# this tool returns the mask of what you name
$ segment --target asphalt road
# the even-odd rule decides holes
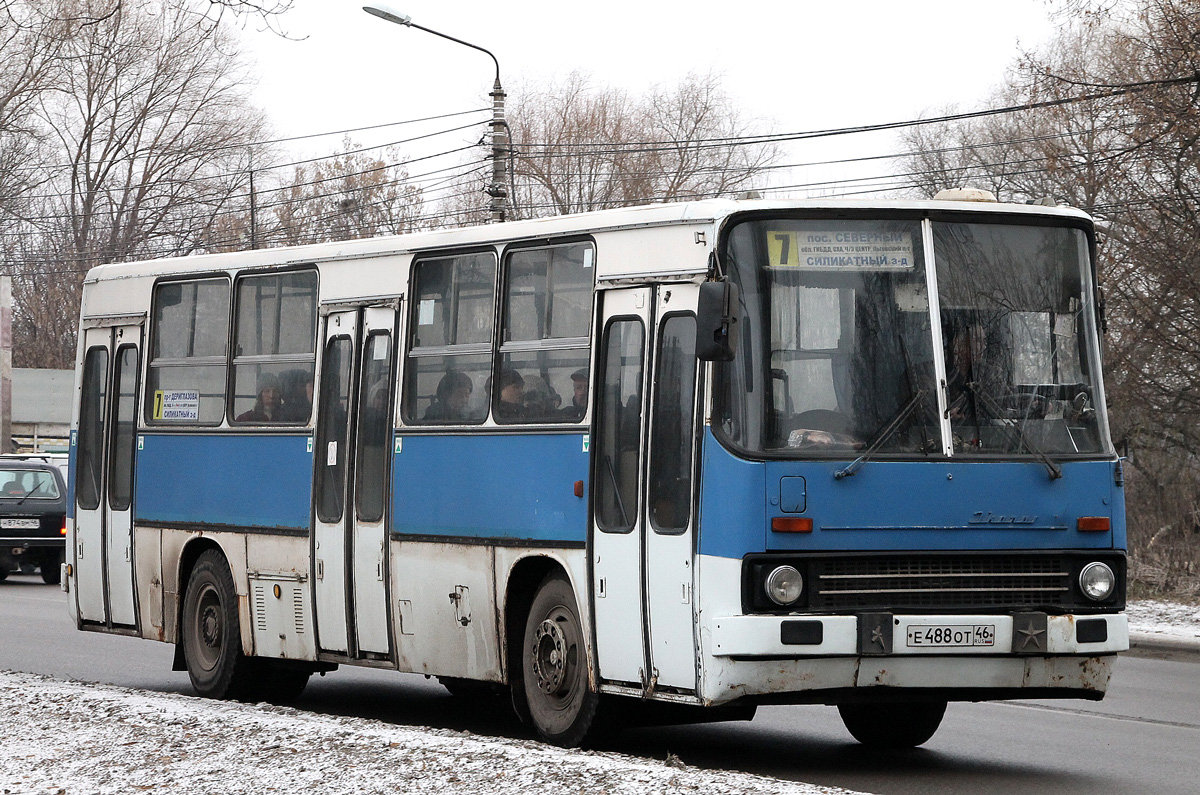
[[[1126,656],[1120,660],[1107,698],[1101,702],[1014,702],[951,705],[937,735],[921,749],[902,753],[870,752],[855,743],[844,730],[835,710],[827,707],[764,707],[753,722],[632,729],[604,742],[600,748],[662,759],[670,752],[689,765],[742,771],[887,795],[953,793],[1051,793],[1055,795],[1117,793],[1193,794],[1199,790],[1197,759],[1200,754],[1200,663]],[[14,575],[0,585],[0,668],[168,692],[191,693],[186,673],[170,671],[172,647],[148,641],[76,631],[66,615],[65,596],[56,586],[43,586],[39,577]],[[417,675],[345,667],[324,677],[315,677],[297,707],[320,712],[358,715],[406,725],[428,725],[488,734],[528,737],[501,699],[474,701],[449,697],[440,686]]]

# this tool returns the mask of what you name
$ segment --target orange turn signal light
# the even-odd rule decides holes
[[[67,536],[67,527],[65,523],[60,530],[60,534],[63,536]]]
[[[1109,517],[1079,517],[1077,520],[1077,530],[1087,532],[1105,532],[1111,530],[1111,522]]]
[[[806,517],[773,517],[771,525],[772,531],[776,532],[799,533],[808,533],[813,531],[813,522],[812,518]]]

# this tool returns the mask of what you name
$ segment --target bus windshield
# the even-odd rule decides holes
[[[937,456],[1094,454],[1104,451],[1103,412],[1092,374],[1098,371],[1087,238],[1082,230],[1065,227],[910,220],[781,219],[745,221],[731,228],[725,247],[729,273],[740,288],[743,315],[736,361],[718,367],[717,414],[721,435],[747,452],[802,457],[876,455]],[[928,284],[926,261],[932,257],[935,285]]]

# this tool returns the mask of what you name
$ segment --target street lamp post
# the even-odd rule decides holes
[[[505,201],[508,196],[505,158],[508,144],[508,128],[505,118],[504,102],[505,94],[501,85],[499,64],[494,54],[482,47],[414,23],[408,15],[401,14],[382,2],[363,6],[363,10],[372,15],[396,24],[418,29],[483,52],[491,58],[495,65],[495,78],[491,96],[493,101],[492,112],[492,180],[486,191],[490,198],[491,222],[501,222],[505,220]]]

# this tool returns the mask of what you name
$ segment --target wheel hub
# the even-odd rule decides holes
[[[535,631],[533,649],[533,667],[539,689],[548,694],[555,694],[562,689],[566,676],[567,657],[566,652],[566,639],[557,623],[549,618],[541,622]]]
[[[201,627],[201,637],[206,646],[211,647],[215,647],[219,646],[221,638],[221,627],[220,618],[217,610],[214,607],[210,606],[204,609],[202,614],[200,623]]]

